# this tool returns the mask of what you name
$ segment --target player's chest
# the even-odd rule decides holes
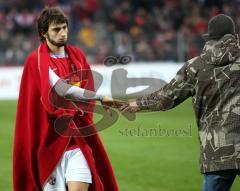
[[[58,75],[67,75],[71,73],[76,71],[76,67],[74,63],[68,58],[51,58],[50,61],[50,66],[54,72]]]

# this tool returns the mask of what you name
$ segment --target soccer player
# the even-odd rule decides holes
[[[79,134],[71,134],[72,130],[86,128],[95,129],[93,122],[93,118],[94,100],[100,100],[104,106],[113,103],[112,99],[94,92],[93,78],[90,67],[86,60],[84,55],[78,48],[67,45],[68,33],[68,20],[61,10],[56,8],[46,8],[42,12],[37,20],[39,36],[42,42],[40,46],[30,54],[25,63],[22,77],[18,104],[14,142],[13,173],[14,191],[38,191],[42,190],[46,191],[50,190],[67,191],[117,191],[118,189],[114,174],[108,158],[98,134],[96,134],[86,137]],[[79,109],[73,109],[75,105]],[[82,105],[86,109],[81,109]]]
[[[200,56],[198,56],[188,61],[178,72],[174,79],[168,84],[161,89],[149,95],[145,95],[124,105],[120,108],[122,112],[155,111],[164,111],[173,108],[188,98],[192,97],[193,106],[197,120],[200,142],[200,169],[204,176],[203,186],[202,191],[229,191],[236,176],[240,174],[240,81],[240,50],[239,39],[235,32],[235,26],[233,21],[230,17],[223,14],[219,14],[211,19],[208,24],[208,34],[205,34],[206,43]]]

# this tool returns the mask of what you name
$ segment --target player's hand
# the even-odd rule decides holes
[[[114,108],[119,108],[125,104],[126,104],[126,102],[115,100],[114,101],[111,97],[107,96],[104,96],[101,101],[102,105],[105,110],[110,116],[112,115],[111,108],[111,107]]]
[[[130,101],[130,102],[124,104],[119,108],[122,113],[131,112],[129,113],[134,113],[140,111],[140,109],[137,104],[135,100],[134,101]]]

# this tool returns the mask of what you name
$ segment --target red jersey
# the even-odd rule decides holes
[[[60,71],[65,71],[68,77],[71,73],[76,72],[76,67],[66,52],[61,52],[63,53],[56,54],[50,53],[50,62],[49,64],[52,70],[59,76],[60,74],[59,70]],[[71,140],[68,145],[66,149],[66,151],[78,148],[78,146],[74,140],[75,139],[71,139]],[[80,86],[81,83],[79,78],[79,80],[71,83],[74,85],[79,86]]]

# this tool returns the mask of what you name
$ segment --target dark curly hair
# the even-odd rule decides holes
[[[66,23],[68,26],[68,19],[62,11],[61,9],[57,8],[45,8],[41,13],[39,17],[38,18],[37,22],[37,26],[39,37],[42,42],[45,41],[45,37],[41,34],[47,32],[50,24],[54,23],[55,24],[62,24]]]

